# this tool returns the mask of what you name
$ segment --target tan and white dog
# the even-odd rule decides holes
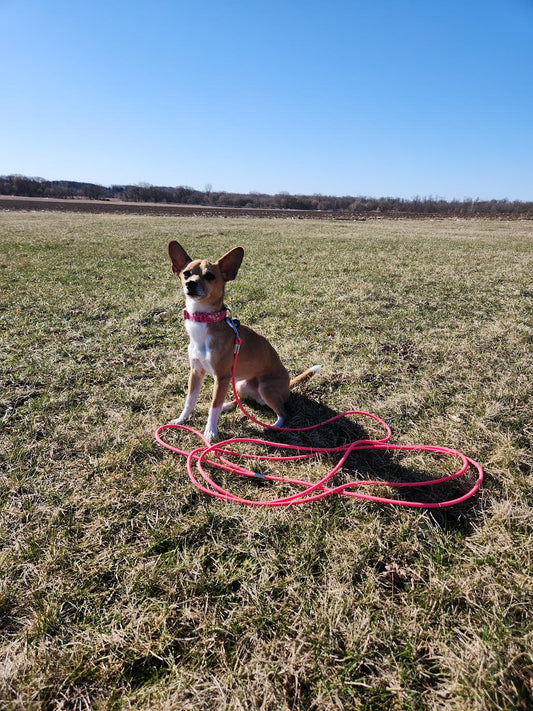
[[[183,411],[171,424],[182,424],[189,418],[197,402],[204,378],[207,372],[214,377],[214,390],[204,435],[209,442],[216,440],[218,419],[221,412],[234,409],[236,402],[224,402],[232,374],[234,355],[235,332],[226,320],[228,314],[224,302],[225,286],[228,281],[234,280],[241,265],[244,254],[242,247],[236,247],[215,262],[202,259],[192,260],[182,246],[172,240],[168,247],[173,272],[179,276],[185,297],[185,307],[183,314],[190,341],[188,348],[190,367],[188,391]],[[236,385],[239,398],[252,398],[262,405],[267,405],[278,415],[274,427],[282,427],[286,418],[286,405],[291,387],[311,377],[320,369],[320,365],[310,368],[291,380],[277,353],[266,339],[246,326],[240,326],[238,330],[242,341],[236,368]]]

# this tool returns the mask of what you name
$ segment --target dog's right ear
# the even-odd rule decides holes
[[[236,247],[219,259],[217,263],[219,266],[223,277],[225,281],[230,281],[235,279],[243,259],[244,255],[244,251],[242,247]]]
[[[168,246],[168,251],[172,264],[172,271],[178,275],[191,260],[187,253],[179,243],[175,241],[171,241]]]

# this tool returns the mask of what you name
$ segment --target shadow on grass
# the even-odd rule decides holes
[[[377,485],[358,487],[362,493],[424,504],[432,504],[460,498],[471,489],[477,477],[477,472],[471,468],[461,477],[442,484],[402,487],[389,487],[389,483],[413,483],[436,479],[456,471],[461,465],[461,460],[428,453],[421,453],[424,459],[420,467],[403,465],[404,453],[391,450],[362,450],[351,453],[341,469],[330,482],[330,486],[361,480],[383,481],[383,486]],[[379,423],[362,416],[343,417],[323,427],[306,432],[289,432],[270,430],[259,430],[257,426],[242,415],[239,422],[240,430],[239,436],[264,439],[269,442],[316,448],[335,448],[355,441],[380,439],[386,435]],[[474,521],[482,512],[479,497],[475,495],[465,501],[449,507],[430,509],[430,515],[439,527],[457,529],[465,533],[469,532]],[[289,416],[286,425],[290,428],[303,427],[329,419],[340,413],[301,394],[291,393],[288,409]],[[270,410],[246,402],[245,407],[259,420],[272,421],[272,414]],[[336,465],[341,453],[323,454],[320,470],[322,474]],[[261,480],[250,480],[258,486],[270,486],[272,482]],[[287,453],[280,446],[269,453]],[[395,443],[394,432],[390,442]],[[428,443],[414,442],[411,444],[432,444]]]

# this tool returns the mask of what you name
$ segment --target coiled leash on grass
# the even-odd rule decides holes
[[[483,480],[483,470],[480,464],[458,451],[447,447],[426,445],[396,445],[388,443],[393,433],[387,423],[374,414],[362,411],[347,411],[310,426],[294,428],[278,428],[258,420],[245,409],[237,393],[235,374],[241,342],[237,328],[237,322],[228,317],[227,322],[235,332],[235,344],[232,377],[233,394],[238,406],[248,419],[264,428],[292,432],[304,432],[313,430],[348,416],[362,416],[372,419],[384,428],[386,434],[383,438],[375,440],[359,440],[332,448],[302,446],[249,438],[233,438],[212,444],[198,431],[185,425],[167,424],[159,427],[155,434],[156,441],[168,450],[186,457],[188,474],[193,484],[203,493],[228,501],[255,506],[280,507],[308,503],[335,494],[387,504],[427,509],[448,507],[465,501],[477,492]],[[351,453],[364,450],[375,451],[380,450],[426,452],[458,458],[462,465],[455,473],[435,479],[412,482],[388,482],[376,480],[358,480],[331,487],[327,486],[328,481],[339,471]],[[416,501],[388,498],[364,493],[355,489],[372,485],[399,488],[431,486],[447,483],[464,475],[471,468],[477,470],[477,480],[466,493],[458,497],[444,501],[427,503]],[[341,453],[341,458],[332,470],[316,483],[270,474],[259,474],[236,463],[235,459],[246,459],[269,463],[295,461],[314,458],[320,455]],[[267,500],[249,499],[237,496],[216,483],[206,470],[206,466],[241,476],[269,481],[282,482],[300,487],[301,491],[289,496]],[[198,437],[204,444],[190,451],[180,449],[164,441],[160,434],[167,429],[182,429]],[[286,450],[299,453],[273,456],[234,451],[236,444],[248,444]]]

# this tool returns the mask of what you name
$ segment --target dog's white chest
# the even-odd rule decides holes
[[[197,362],[209,374],[214,375],[213,368],[211,362],[211,338],[208,333],[207,325],[209,324],[190,321],[186,321],[185,326],[190,338],[190,342],[188,348],[189,359],[192,367],[193,362]]]

